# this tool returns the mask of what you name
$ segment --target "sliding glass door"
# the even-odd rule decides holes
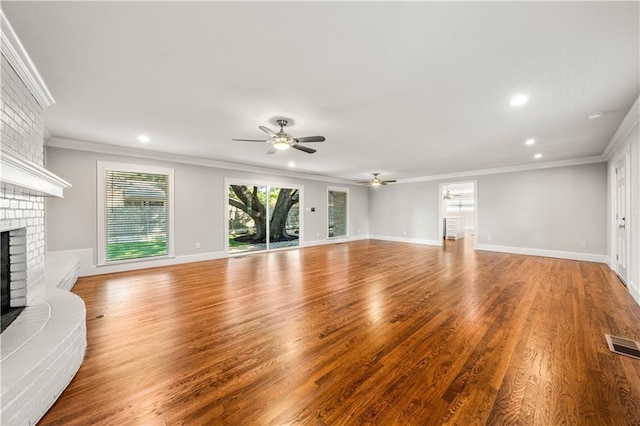
[[[269,187],[269,241],[268,246],[270,249],[296,246],[299,246],[299,190],[294,188],[289,188]]]
[[[228,244],[230,254],[298,246],[300,233],[300,197],[301,189],[297,188],[275,187],[264,185],[244,185],[228,184]]]

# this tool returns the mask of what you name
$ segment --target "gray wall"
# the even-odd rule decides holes
[[[607,168],[606,163],[599,163],[472,177],[465,177],[464,181],[477,180],[477,210],[478,228],[476,232],[477,244],[602,255],[606,254],[606,232]],[[451,184],[452,180],[441,181],[430,181],[386,186],[370,189],[370,234],[377,236],[416,239],[437,242],[439,238],[439,184],[443,182]],[[588,244],[587,248],[580,248],[583,242]]]
[[[369,205],[370,235],[378,237],[406,238],[429,241],[435,244],[438,240],[439,226],[439,183],[434,181],[390,185],[370,188]]]
[[[606,163],[563,167],[478,177],[478,243],[505,246],[598,254],[606,254]],[[587,249],[581,247],[581,243],[587,243]]]
[[[225,218],[226,200],[225,178],[235,179],[239,181],[271,184],[304,186],[304,207],[316,207],[316,212],[304,212],[303,238],[306,243],[323,242],[327,237],[327,186],[344,186],[349,188],[350,236],[365,235],[369,234],[368,213],[368,193],[366,187],[255,173],[116,155],[47,147],[47,164],[49,169],[73,185],[65,191],[65,199],[48,199],[46,216],[47,236],[47,247],[49,251],[93,249],[95,265],[97,245],[97,160],[167,167],[174,168],[175,202],[175,221],[174,225],[175,255],[182,256],[225,251]],[[196,241],[202,245],[200,249],[195,248]]]

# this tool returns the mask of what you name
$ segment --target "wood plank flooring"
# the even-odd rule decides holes
[[[614,274],[602,264],[470,250],[470,240],[450,241],[443,248],[370,240],[352,242],[80,279],[74,290],[87,304],[88,347],[86,358],[76,377],[39,424],[44,425],[292,425],[394,425],[562,425],[640,425],[640,360],[609,353],[604,333],[640,340],[640,309]]]

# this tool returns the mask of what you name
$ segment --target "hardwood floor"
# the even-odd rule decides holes
[[[369,240],[80,279],[74,290],[87,304],[88,346],[86,359],[74,380],[42,420],[41,425],[214,424],[243,425],[311,424],[316,425],[370,424],[547,425],[640,425],[640,361],[609,352],[604,333],[640,340],[640,309],[614,274],[602,264],[486,252],[470,250],[468,240],[449,242],[443,248]]]

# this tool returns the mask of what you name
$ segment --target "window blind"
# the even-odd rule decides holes
[[[105,170],[104,200],[105,252],[105,261],[124,260],[169,255],[169,175],[165,174],[146,173],[114,170]]]

